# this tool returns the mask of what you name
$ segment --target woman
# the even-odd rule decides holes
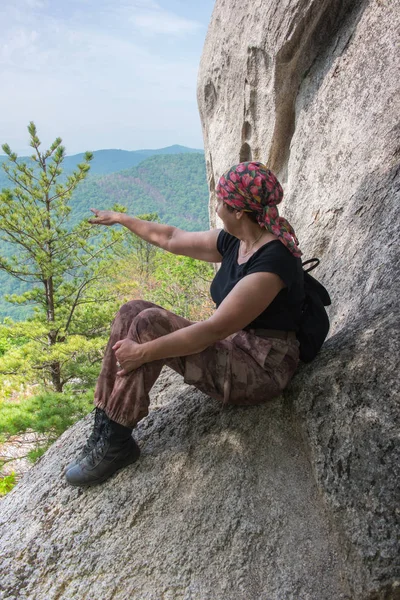
[[[185,381],[225,404],[242,405],[264,402],[280,393],[291,379],[298,362],[298,344],[295,333],[303,298],[303,275],[297,238],[290,224],[279,216],[277,206],[282,200],[283,191],[275,176],[260,162],[246,162],[234,166],[220,179],[216,189],[218,202],[217,213],[225,228],[201,232],[186,232],[174,227],[140,220],[121,213],[91,209],[95,216],[89,222],[100,225],[122,224],[144,240],[173,253],[222,264],[211,285],[211,294],[216,306],[216,312],[206,321],[193,323],[149,302],[133,301],[122,306],[115,319],[95,392],[95,421],[92,433],[77,460],[66,469],[66,479],[73,486],[87,486],[102,482],[119,469],[137,460],[140,450],[130,434],[137,422],[148,414],[149,392],[165,363],[184,376]]]

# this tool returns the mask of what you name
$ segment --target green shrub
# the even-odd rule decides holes
[[[62,433],[77,421],[85,416],[93,407],[93,388],[82,394],[78,394],[70,392],[59,393],[53,392],[46,392],[24,399],[19,402],[5,401],[0,402],[0,441],[6,441],[9,437],[31,431],[43,434],[45,439],[39,442],[36,447],[28,452],[27,457],[31,462],[35,462]],[[0,496],[7,494],[16,484],[16,473],[0,478]],[[0,461],[0,468],[5,464]]]
[[[61,435],[64,431],[90,411],[93,407],[93,389],[81,394],[75,394],[71,392],[58,393],[54,392],[45,392],[22,400],[18,403],[6,400],[0,403],[0,435],[4,438],[14,435],[21,434],[29,430],[44,434],[52,441]]]
[[[9,475],[4,477],[0,477],[0,496],[3,496],[7,494],[14,486],[16,482],[16,476],[14,472]]]

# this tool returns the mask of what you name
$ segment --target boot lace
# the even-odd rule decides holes
[[[101,459],[104,458],[108,448],[111,431],[110,424],[107,419],[102,429],[100,437],[97,442],[91,450],[87,457],[87,461],[88,465],[93,466]]]
[[[94,410],[95,411],[95,415],[93,429],[82,451],[87,453],[90,452],[94,447],[100,438],[104,423],[106,420],[106,416],[103,410],[96,407]]]

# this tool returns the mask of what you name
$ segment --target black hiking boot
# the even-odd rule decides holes
[[[67,471],[65,476],[68,483],[73,486],[82,487],[86,487],[99,484],[107,479],[117,471],[122,468],[136,461],[140,455],[140,451],[139,447],[131,436],[132,428],[125,427],[113,421],[109,420],[104,427],[99,440],[90,453],[77,464]]]
[[[68,470],[72,468],[85,458],[93,449],[99,440],[105,425],[109,420],[105,412],[97,406],[94,410],[95,414],[93,428],[91,433],[80,453],[75,460],[70,463],[63,469],[63,473],[66,474]]]

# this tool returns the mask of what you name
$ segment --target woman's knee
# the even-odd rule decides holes
[[[139,313],[135,319],[134,323],[132,325],[141,342],[148,341],[167,334],[173,331],[172,323],[168,317],[169,312],[159,306],[153,306],[146,308]]]
[[[152,307],[156,307],[156,305],[150,302],[139,299],[129,301],[121,306],[117,314],[118,315],[125,320],[128,318],[132,320],[134,318],[143,311]]]

